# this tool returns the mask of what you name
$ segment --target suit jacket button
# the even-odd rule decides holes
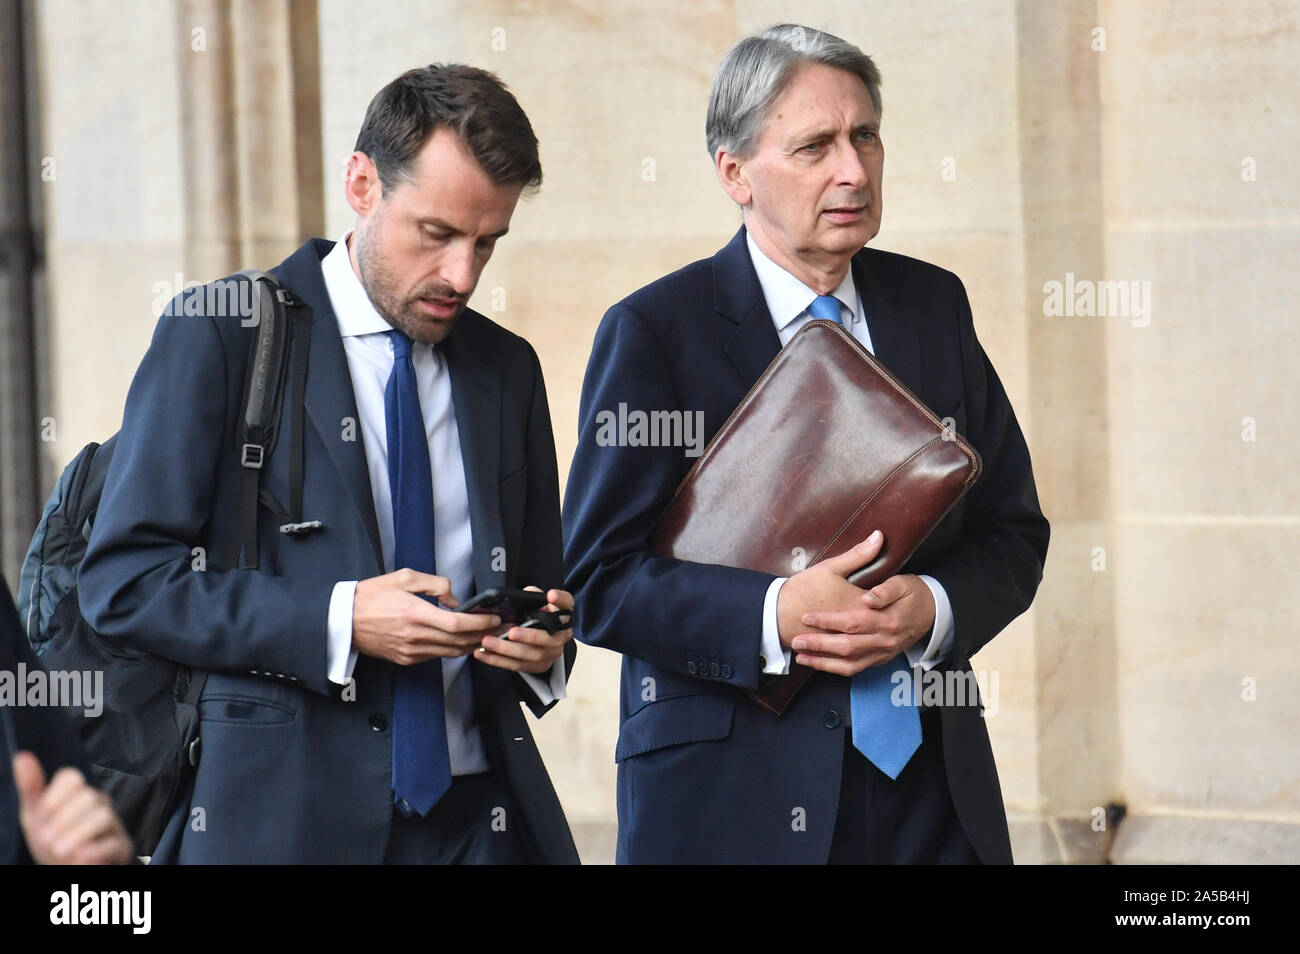
[[[824,725],[829,729],[837,728],[841,722],[840,714],[835,710],[828,710],[824,716]]]
[[[733,671],[729,664],[724,664],[721,668],[721,676],[725,679],[729,679],[733,676]]]
[[[388,727],[388,722],[385,716],[379,713],[374,713],[369,718],[369,724],[373,732],[382,732]]]
[[[692,675],[695,675],[697,672],[697,667],[694,661],[687,661],[687,672]]]
[[[718,662],[714,662],[710,664],[710,674],[715,677],[719,676],[721,671]]]

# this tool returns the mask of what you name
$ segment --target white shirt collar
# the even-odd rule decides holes
[[[762,290],[777,332],[804,313],[818,293],[769,258],[756,243],[751,233],[746,229],[747,246]],[[832,294],[856,317],[858,300],[850,266],[844,279]]]
[[[334,310],[342,338],[392,331],[394,327],[378,313],[351,265],[347,243],[352,231],[348,230],[321,262],[322,273],[331,304]]]

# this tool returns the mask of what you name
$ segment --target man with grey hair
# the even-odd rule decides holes
[[[742,210],[743,225],[725,249],[642,288],[607,312],[597,332],[582,394],[578,447],[570,473],[564,513],[567,581],[578,595],[579,639],[623,653],[618,790],[620,862],[1010,863],[1011,854],[1004,807],[978,697],[905,699],[872,708],[882,672],[970,677],[969,657],[1029,606],[1040,580],[1050,532],[1037,500],[1028,451],[1003,387],[976,337],[967,295],[955,274],[914,259],[865,247],[881,227],[880,73],[868,55],[836,36],[788,23],[747,38],[728,51],[712,87],[706,140],[722,188]],[[839,322],[980,452],[982,476],[899,573],[865,593],[845,579],[886,545],[879,534],[789,577],[657,557],[649,549],[653,528],[693,460],[672,447],[606,447],[595,439],[600,411],[618,407],[703,413],[706,436],[717,432],[783,346],[813,317]],[[782,717],[761,709],[742,692],[789,671],[792,660],[815,671]]]

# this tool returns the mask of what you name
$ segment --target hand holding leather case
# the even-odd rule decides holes
[[[696,461],[662,514],[651,542],[655,554],[698,563],[727,565],[786,576],[846,550],[880,528],[885,546],[875,560],[848,577],[851,582],[868,589],[896,573],[980,475],[980,455],[931,411],[837,323],[815,319],[807,323],[780,352]],[[762,706],[779,717],[813,671],[792,662],[789,676],[764,676],[764,686],[749,694]]]

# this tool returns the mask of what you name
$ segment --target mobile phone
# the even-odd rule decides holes
[[[520,625],[537,613],[547,604],[546,594],[542,592],[504,588],[492,588],[476,595],[456,608],[456,612],[498,615],[501,619],[503,624]]]

